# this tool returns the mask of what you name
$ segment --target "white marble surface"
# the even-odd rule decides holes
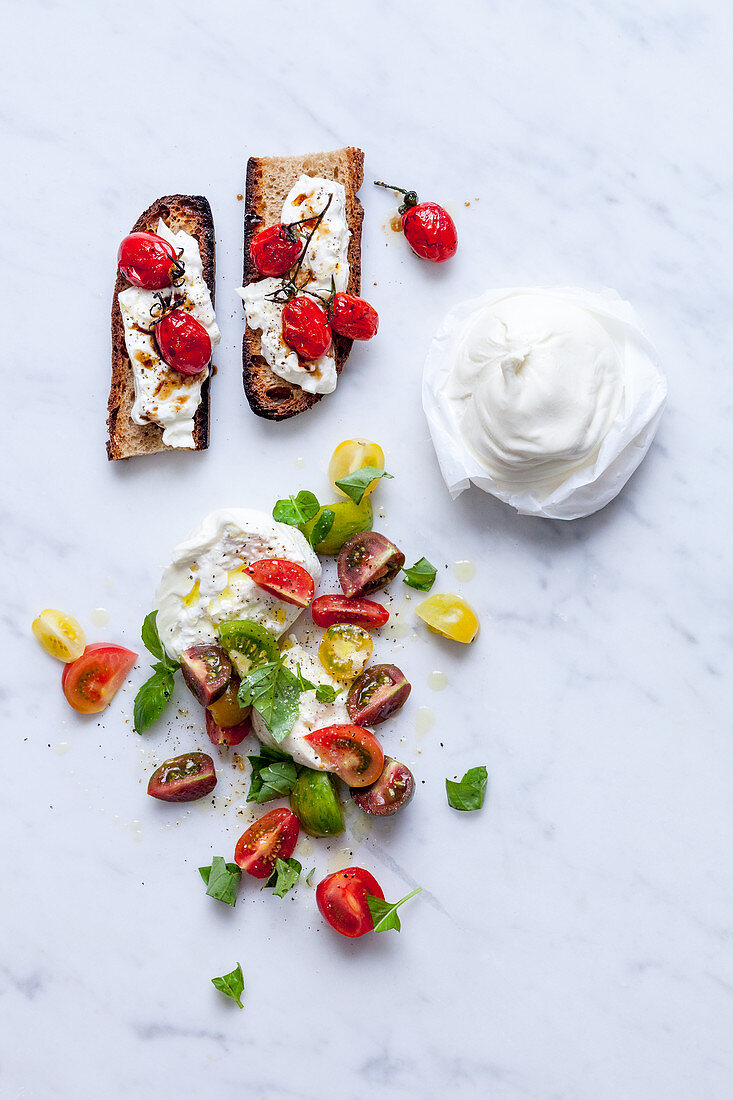
[[[450,1096],[499,1100],[723,1100],[733,1095],[731,922],[733,826],[730,658],[730,94],[733,17],[725,0],[539,0],[406,4],[191,3],[106,5],[28,0],[4,5],[3,109],[4,475],[4,932],[0,946],[0,1096],[15,1099],[240,1096],[263,1098]],[[62,703],[58,668],[28,636],[32,616],[48,604],[76,612],[91,635],[133,644],[170,547],[212,506],[262,506],[301,485],[325,494],[325,463],[335,442],[357,432],[383,441],[395,479],[382,491],[387,530],[413,558],[426,553],[479,610],[483,629],[473,649],[459,651],[418,631],[395,656],[414,681],[413,699],[384,739],[416,769],[420,791],[402,819],[351,833],[348,843],[394,897],[419,882],[426,892],[404,912],[404,931],[347,943],[323,926],[308,887],[282,902],[248,887],[232,912],[205,896],[195,868],[214,854],[230,855],[244,819],[230,806],[163,807],[144,795],[148,770],[177,746],[207,745],[193,711],[137,739],[128,718],[145,662],[100,721],[79,719]],[[634,303],[660,353],[670,382],[670,400],[655,446],[620,498],[592,519],[569,524],[522,518],[475,490],[452,503],[440,479],[418,400],[421,362],[440,313],[486,285],[610,285]],[[442,270],[419,264],[386,228],[391,199],[365,183],[364,287],[383,318],[377,344],[355,350],[337,393],[304,418],[277,427],[252,418],[240,388],[238,283],[245,157],[334,147],[351,141],[367,150],[367,180],[386,177],[453,205],[462,241],[457,259]],[[220,345],[209,452],[109,466],[104,455],[110,297],[117,240],[152,198],[174,190],[207,194],[217,226]],[[459,816],[445,806],[443,778],[485,761],[492,775],[483,813]],[[220,997],[208,981],[241,961],[247,982],[244,1012]],[[311,847],[320,872],[347,860],[339,843]],[[459,557],[477,562],[476,580],[459,585],[450,569]],[[414,729],[418,706],[433,709],[437,724],[422,736]],[[221,793],[242,791],[243,778],[222,767]],[[449,687],[432,692],[428,674],[444,670]],[[108,609],[109,626],[93,627],[92,610]]]

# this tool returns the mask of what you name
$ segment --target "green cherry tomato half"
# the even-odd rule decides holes
[[[330,531],[322,541],[316,544],[315,549],[319,555],[336,556],[346,541],[354,534],[371,529],[373,521],[373,510],[369,499],[366,495],[359,506],[349,499],[325,505],[319,511],[308,523],[301,525],[300,529],[309,539],[315,525],[324,509],[327,508],[333,511],[335,518]]]

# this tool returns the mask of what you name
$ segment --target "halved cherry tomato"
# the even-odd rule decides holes
[[[334,489],[343,496],[343,490],[338,487],[337,482],[365,467],[374,467],[384,470],[385,466],[385,458],[384,453],[380,445],[372,441],[362,438],[343,440],[335,449],[329,462],[328,473],[329,480]],[[379,483],[379,479],[375,479],[366,488],[363,500],[370,494]]]
[[[323,728],[315,731],[305,737],[328,768],[351,787],[363,787],[374,783],[381,775],[384,763],[384,756],[381,746],[375,737],[367,730],[356,725],[342,724]]]
[[[365,300],[350,294],[338,292],[334,296],[331,315],[331,327],[334,332],[351,339],[358,340],[368,340],[374,337],[378,330],[379,319],[377,311]]]
[[[245,571],[260,588],[283,601],[302,608],[307,607],[313,598],[315,588],[312,576],[304,567],[286,559],[267,558],[256,561],[246,566]]]
[[[458,595],[451,593],[449,594],[435,594],[422,601],[415,609],[416,614],[426,623],[430,630],[452,640],[468,644],[475,638],[479,628],[478,618],[469,604]]]
[[[197,375],[205,368],[211,359],[212,349],[209,334],[201,323],[184,309],[174,309],[163,317],[155,326],[155,337],[160,353],[166,364],[180,373],[189,376]]]
[[[148,786],[148,794],[157,799],[170,802],[185,802],[194,801],[206,796],[215,787],[217,782],[213,760],[209,755],[199,751],[193,751],[166,761],[151,775]]]
[[[244,723],[249,716],[251,710],[249,706],[243,707],[239,704],[238,695],[240,684],[240,677],[234,673],[224,694],[206,708],[219,728],[234,728]]]
[[[280,224],[259,231],[250,242],[250,257],[259,274],[266,277],[280,277],[287,273],[299,258],[303,248],[303,244],[294,228]]]
[[[352,722],[361,725],[373,726],[387,719],[401,709],[410,694],[411,686],[402,672],[396,666],[389,664],[378,664],[367,669],[354,681],[348,693],[346,705]]]
[[[337,567],[340,584],[345,595],[351,597],[361,597],[385,587],[399,572],[405,562],[405,556],[396,545],[375,530],[354,535],[343,545],[339,553]]]
[[[319,883],[316,889],[316,899],[318,908],[326,922],[339,933],[350,938],[357,938],[374,929],[373,920],[366,898],[367,893],[384,901],[383,891],[373,876],[363,868],[350,867],[331,874]]]
[[[325,310],[312,299],[304,296],[298,296],[289,301],[284,307],[282,313],[282,329],[284,342],[306,361],[316,360],[325,354],[331,344],[331,331]]]
[[[328,628],[323,636],[318,653],[321,664],[330,675],[341,680],[347,680],[357,676],[363,671],[371,658],[373,650],[373,643],[369,634],[359,626],[346,623],[338,623]]]
[[[166,240],[153,232],[134,232],[125,237],[121,243],[118,252],[118,267],[124,278],[132,284],[143,289],[158,290],[169,287],[174,279],[182,273],[182,268],[178,260],[175,248]]]
[[[236,845],[234,859],[238,866],[254,877],[259,878],[268,878],[272,872],[277,859],[288,859],[294,851],[299,833],[300,825],[298,817],[287,808],[279,808],[266,813],[251,825],[239,839]]]
[[[105,643],[90,643],[80,658],[64,666],[62,677],[62,688],[69,704],[76,710],[84,714],[99,713],[106,708],[124,681],[137,660],[138,654],[121,646]]]
[[[32,632],[47,653],[67,664],[82,656],[85,646],[85,636],[80,624],[72,616],[55,609],[44,609],[32,624]]]
[[[314,622],[319,626],[325,628],[338,623],[358,625],[367,630],[377,629],[386,624],[389,619],[389,612],[381,605],[373,601],[337,595],[322,595],[313,601],[311,609]]]
[[[240,744],[251,731],[251,724],[248,717],[235,726],[224,727],[218,725],[210,711],[206,709],[206,732],[211,742],[216,745],[224,745],[231,746]]]

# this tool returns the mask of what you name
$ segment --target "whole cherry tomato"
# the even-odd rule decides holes
[[[203,325],[184,309],[174,309],[162,318],[155,326],[155,336],[159,351],[166,364],[183,375],[192,376],[200,373],[210,361],[212,352],[210,337]]]
[[[312,299],[304,296],[298,296],[289,301],[283,308],[282,319],[283,339],[301,358],[307,361],[316,360],[326,353],[331,344],[331,331],[325,310]]]
[[[266,813],[251,825],[239,839],[236,846],[234,859],[238,866],[254,877],[259,878],[268,878],[272,872],[278,858],[287,859],[292,855],[298,838],[300,826],[298,817],[287,808],[279,808]]]
[[[329,925],[342,935],[352,938],[360,937],[374,928],[373,920],[367,901],[367,894],[384,901],[384,895],[382,889],[372,875],[363,868],[351,867],[332,873],[319,883],[316,890],[316,898],[318,909]]]
[[[264,277],[279,277],[285,275],[300,257],[304,245],[293,229],[282,224],[278,224],[256,233],[250,244],[250,257],[258,272]]]
[[[313,602],[311,609],[313,619],[317,626],[326,628],[338,623],[358,625],[367,630],[380,628],[389,620],[389,612],[382,605],[370,600],[351,598],[339,595],[325,595],[317,597]]]
[[[144,289],[159,290],[170,286],[174,278],[182,274],[182,268],[179,262],[175,248],[163,238],[153,232],[136,232],[130,234],[123,239],[118,251],[118,267],[124,278],[133,285]]]
[[[86,646],[82,655],[75,660],[64,665],[62,676],[62,689],[70,706],[83,714],[99,713],[107,707],[136,662],[137,653],[117,645],[105,643],[92,643]]]
[[[350,294],[338,292],[334,296],[331,315],[331,327],[333,331],[343,336],[357,340],[368,340],[375,336],[378,330],[379,318],[376,310],[365,300]]]
[[[261,589],[283,601],[301,608],[306,608],[314,597],[314,582],[310,573],[302,566],[287,559],[268,558],[256,561],[248,565],[244,570]]]
[[[382,186],[399,192],[405,197],[398,209],[402,217],[402,229],[413,252],[421,258],[437,263],[444,262],[454,255],[457,249],[457,232],[454,222],[446,210],[435,202],[419,202],[416,192],[378,182],[377,186]]]

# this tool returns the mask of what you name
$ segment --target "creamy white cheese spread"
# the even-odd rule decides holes
[[[123,322],[126,348],[132,365],[135,393],[131,417],[136,424],[154,423],[163,428],[162,443],[175,448],[194,448],[194,418],[201,401],[201,388],[209,373],[208,366],[196,376],[186,376],[168,366],[159,356],[152,333],[155,312],[159,307],[159,294],[166,303],[174,293],[181,306],[189,311],[204,326],[211,340],[212,350],[221,340],[208,287],[203,277],[203,265],[197,242],[193,236],[182,230],[174,234],[161,218],[155,232],[169,242],[180,253],[184,268],[184,283],[179,287],[153,291],[132,286],[121,292],[118,297]]]
[[[305,175],[300,177],[289,193],[282,207],[281,222],[287,224],[317,217],[330,204],[311,241],[303,259],[298,281],[310,276],[306,289],[326,297],[331,293],[331,279],[336,291],[345,292],[349,278],[348,248],[351,235],[346,216],[346,195],[344,186],[338,182]],[[274,373],[285,380],[311,393],[326,394],[335,390],[337,376],[333,348],[316,361],[303,361],[285,342],[282,335],[282,311],[285,303],[267,300],[281,285],[281,279],[265,278],[237,291],[243,299],[248,327],[260,332],[262,354]]]

